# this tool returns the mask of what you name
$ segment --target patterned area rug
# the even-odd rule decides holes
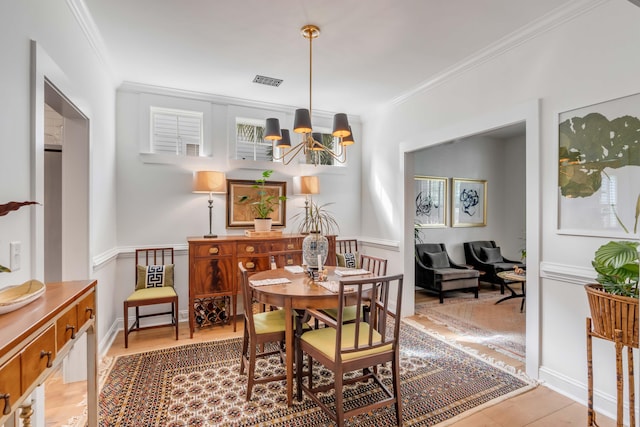
[[[255,386],[251,402],[245,402],[246,376],[239,376],[239,361],[241,338],[194,344],[115,358],[100,393],[100,426],[329,426],[333,424],[311,400],[306,399],[287,408],[284,382],[275,382]],[[404,426],[432,426],[456,418],[467,411],[475,411],[534,387],[533,382],[494,366],[403,321],[401,328],[401,364],[403,412]],[[348,426],[395,426],[395,413],[393,406],[347,420]],[[278,357],[259,363],[259,372],[284,371]],[[367,383],[347,392],[349,404],[370,394]],[[319,377],[329,381],[332,377],[332,372],[313,368]],[[381,368],[389,384],[390,374],[387,368]],[[332,394],[326,398],[333,401]]]
[[[469,340],[486,345],[510,357],[523,362],[525,361],[525,313],[520,313],[521,297],[494,304],[501,298],[508,295],[508,290],[505,295],[501,295],[498,290],[489,290],[481,289],[478,300],[474,298],[473,294],[465,292],[450,292],[441,305],[436,297],[428,301],[416,304],[415,309],[416,314],[427,317],[433,321],[445,325],[450,329]],[[519,287],[513,288],[519,292]]]

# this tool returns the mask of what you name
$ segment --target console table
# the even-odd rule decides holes
[[[237,298],[240,280],[240,273],[236,265],[241,261],[250,274],[270,269],[270,256],[274,256],[277,266],[302,265],[302,242],[305,236],[297,234],[288,234],[283,236],[261,238],[238,235],[230,235],[214,238],[188,237],[189,253],[189,321],[190,335],[192,339],[196,323],[201,327],[208,325],[233,322],[234,331],[236,330]],[[327,236],[329,247],[326,265],[336,265],[335,249],[335,236]]]
[[[95,291],[97,283],[94,279],[86,281],[72,281],[46,284],[46,291],[41,297],[21,308],[0,316],[0,426],[4,424],[18,409],[22,409],[20,416],[26,425],[30,425],[31,403],[25,401],[38,385],[42,384],[62,361],[81,334],[87,333],[87,389],[88,427],[97,427],[97,341],[95,327],[96,303]]]

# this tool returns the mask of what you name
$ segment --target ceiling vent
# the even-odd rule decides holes
[[[258,75],[256,75],[253,81],[255,83],[263,84],[265,85],[277,87],[281,84],[283,80],[275,78]]]

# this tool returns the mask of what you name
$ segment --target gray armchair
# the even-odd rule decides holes
[[[466,263],[478,270],[486,273],[481,280],[491,283],[501,285],[501,292],[503,295],[505,286],[514,294],[515,292],[511,289],[509,285],[516,282],[500,278],[497,274],[498,272],[513,270],[516,266],[526,270],[526,265],[518,261],[506,259],[502,255],[500,249],[494,241],[473,241],[463,243],[465,254]]]
[[[415,245],[415,284],[429,291],[435,292],[439,294],[440,303],[443,303],[444,295],[445,292],[457,290],[466,290],[473,291],[476,298],[478,298],[479,272],[453,262],[447,253],[445,245],[441,243],[422,243]]]

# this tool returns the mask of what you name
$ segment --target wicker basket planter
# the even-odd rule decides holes
[[[605,292],[601,284],[587,284],[585,288],[588,298],[592,320],[592,334],[597,337],[615,342],[615,330],[622,330],[622,341],[623,345],[636,348],[639,348],[639,300],[635,298],[616,295]]]

